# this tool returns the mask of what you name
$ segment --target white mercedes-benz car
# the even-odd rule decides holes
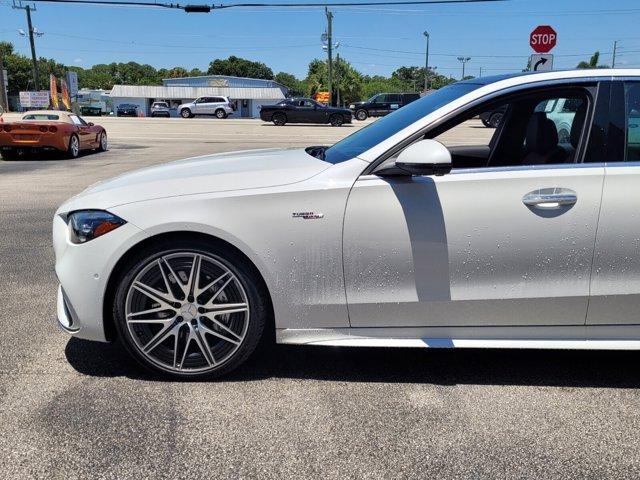
[[[640,349],[640,219],[640,121],[640,70],[583,70],[484,78],[461,82],[433,92],[335,144],[298,149],[249,151],[193,158],[136,171],[93,186],[64,203],[54,215],[53,232],[59,288],[57,310],[60,326],[76,337],[102,342],[119,338],[133,357],[151,369],[180,377],[218,376],[238,366],[250,356],[260,341],[274,332],[277,343],[361,346]],[[573,106],[569,137],[560,142],[555,124],[546,114],[548,103],[569,100]],[[488,132],[473,117],[506,104],[505,116],[496,130]],[[466,132],[462,144],[441,143],[458,126]]]

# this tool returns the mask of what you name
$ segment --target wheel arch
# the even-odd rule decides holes
[[[237,246],[224,239],[208,233],[186,230],[171,231],[159,233],[145,238],[130,247],[118,260],[109,274],[103,298],[102,311],[104,333],[107,340],[112,341],[116,339],[117,335],[111,307],[114,299],[117,287],[117,282],[126,264],[142,250],[160,241],[173,240],[196,240],[229,250],[240,257],[256,276],[260,283],[260,287],[264,289],[268,303],[268,314],[265,335],[275,335],[273,302],[270,290],[263,274],[254,261]]]

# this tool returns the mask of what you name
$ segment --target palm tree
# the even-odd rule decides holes
[[[597,51],[591,56],[589,62],[582,61],[578,64],[576,68],[581,69],[607,68],[610,66],[606,65],[598,65],[598,64],[600,53],[601,52]]]

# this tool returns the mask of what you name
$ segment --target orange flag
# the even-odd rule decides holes
[[[57,90],[57,84],[55,75],[51,74],[50,77],[50,87],[51,105],[52,105],[54,109],[59,109],[59,106]]]
[[[67,110],[71,110],[71,104],[69,92],[68,87],[66,82],[62,77],[60,80],[61,94],[61,98],[62,102],[66,109]]]

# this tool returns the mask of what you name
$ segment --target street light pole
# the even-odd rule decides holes
[[[461,56],[456,59],[462,63],[462,81],[465,77],[465,67],[467,62],[471,60],[471,57],[463,57]]]
[[[426,38],[426,43],[425,64],[425,92],[428,90],[429,86],[429,41],[430,37],[428,32],[424,30],[423,34]]]

